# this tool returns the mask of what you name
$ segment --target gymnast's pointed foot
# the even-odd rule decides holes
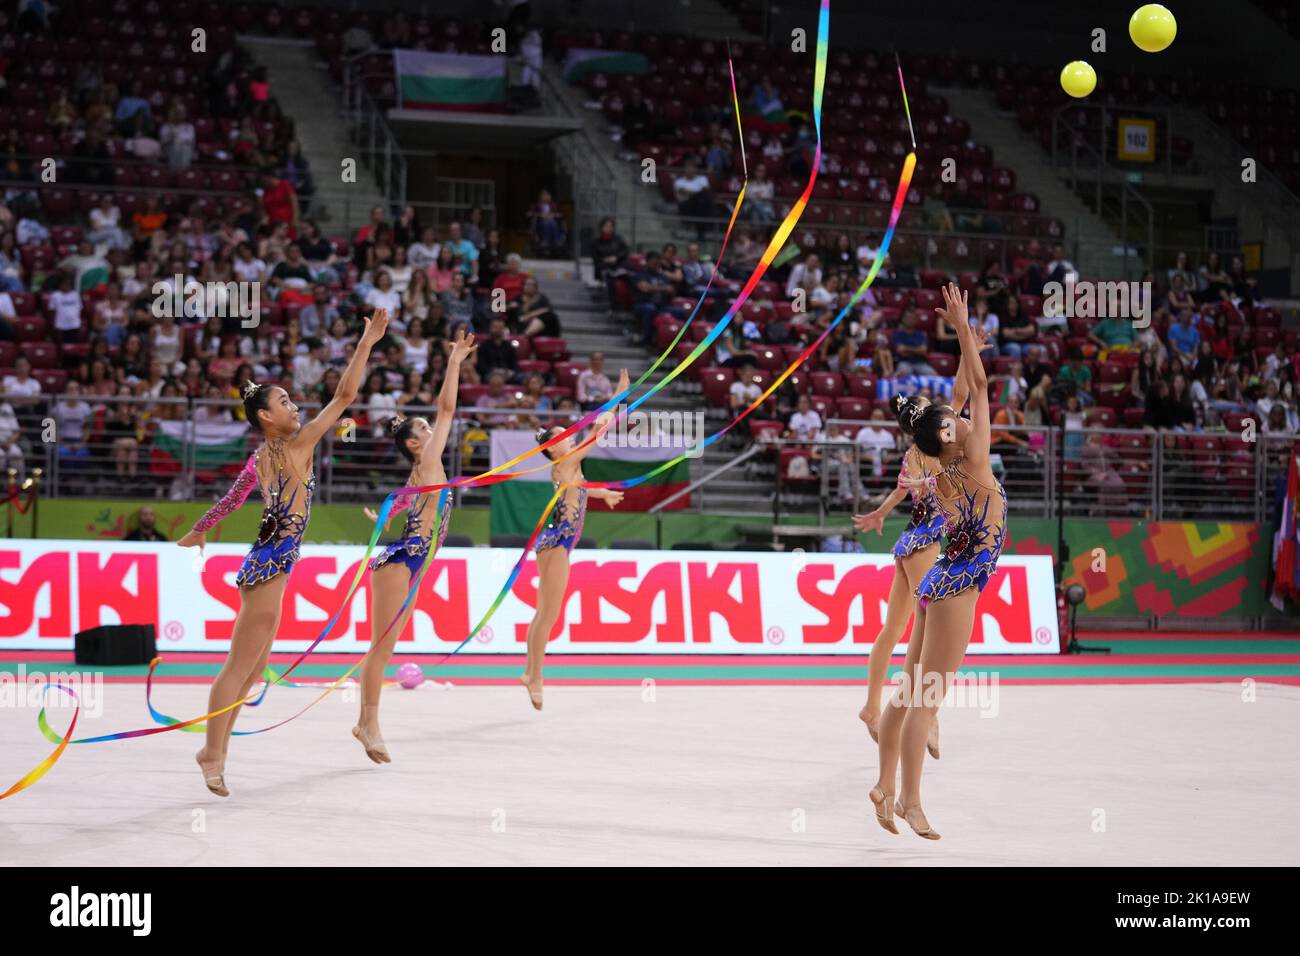
[[[543,682],[541,677],[532,678],[526,673],[520,676],[520,681],[527,690],[529,695],[530,701],[535,710],[540,711],[543,709]]]
[[[892,795],[884,793],[880,787],[876,786],[870,790],[869,797],[875,808],[876,819],[882,828],[893,834],[899,833],[893,820],[892,803]]]
[[[364,707],[362,717],[352,729],[352,734],[362,745],[367,756],[374,762],[379,764],[392,762],[383,740],[378,724],[376,707]]]
[[[878,729],[877,725],[880,717],[879,709],[873,710],[869,704],[863,707],[859,713],[859,718],[866,726],[873,741],[878,743]]]
[[[899,800],[895,805],[894,810],[895,814],[902,817],[919,837],[929,840],[940,840],[940,835],[931,828],[919,804],[906,808]]]
[[[205,786],[213,793],[222,797],[229,797],[230,791],[225,787],[223,774],[224,768],[224,759],[212,760],[208,758],[206,747],[195,753],[195,758],[203,774]]]
[[[940,755],[939,742],[939,724],[937,712],[929,730],[927,745],[927,750],[933,759],[939,759]]]

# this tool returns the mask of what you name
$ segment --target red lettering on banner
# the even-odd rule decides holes
[[[574,574],[582,619],[569,628],[569,638],[574,643],[591,642],[632,643],[651,637],[657,643],[683,643],[685,639],[682,606],[681,570],[679,562],[660,562],[653,565],[631,592],[619,585],[620,580],[637,577],[638,566],[636,561],[584,561],[574,567]],[[657,626],[652,623],[653,604],[658,594],[664,594],[667,620]],[[602,599],[628,616],[628,621],[605,621],[601,612]]]
[[[860,600],[863,608],[863,623],[852,626],[852,643],[873,643],[884,623],[880,610],[882,601],[887,602],[895,571],[892,566],[860,565],[848,570],[829,594],[817,586],[822,582],[834,580],[836,568],[828,564],[814,564],[805,567],[796,577],[797,592],[810,609],[821,612],[827,619],[825,624],[808,624],[803,627],[803,642],[807,644],[832,644],[840,642],[850,630],[849,619],[853,603]]]
[[[233,579],[244,559],[237,555],[215,555],[204,559],[200,576],[201,586],[208,595],[229,609],[232,615],[228,618],[217,620],[210,617],[204,620],[204,639],[209,640],[229,640],[232,636],[235,617],[242,606],[238,588],[233,584]]]
[[[333,585],[324,584],[322,578],[336,576],[338,560],[330,557],[302,557],[295,566],[285,589],[283,616],[275,639],[312,641],[318,637],[337,610],[339,619],[325,640],[330,641],[350,636],[353,630],[350,609],[341,606],[360,565],[360,561],[349,564]],[[322,613],[313,620],[302,619],[298,614],[299,597]],[[366,592],[360,586],[353,598],[362,600],[363,609],[369,608],[370,602],[361,596]],[[362,635],[359,625],[354,636],[360,640],[368,639],[369,634]]]
[[[736,643],[761,644],[763,640],[763,627],[758,565],[753,562],[724,562],[718,564],[711,572],[703,562],[688,562],[687,566],[690,591],[692,643],[710,643],[711,637],[712,614],[720,615],[726,623]],[[728,592],[729,588],[737,579],[740,583],[741,598],[732,598]]]
[[[101,566],[102,552],[81,552],[77,556],[78,590],[78,628],[84,630],[105,624],[101,613],[104,608],[112,608],[122,624],[157,624],[159,619],[158,553],[133,552],[110,554]],[[136,592],[129,591],[125,581],[134,569],[136,580]]]
[[[1022,565],[1000,565],[995,569],[977,602],[975,623],[970,643],[985,643],[984,614],[994,618],[1003,641],[1010,644],[1032,644],[1033,638],[1028,585],[1027,568]],[[1008,590],[1008,600],[1003,600],[999,593],[1004,590]]]
[[[12,583],[0,579],[0,608],[8,612],[0,615],[0,638],[20,636],[29,632],[36,618],[36,602],[42,588],[48,588],[50,609],[49,614],[40,619],[37,632],[40,637],[69,638],[73,632],[70,603],[70,551],[55,551],[42,554],[34,559],[16,582]],[[21,567],[21,554],[16,551],[0,551],[0,571]]]
[[[429,617],[435,638],[458,645],[471,630],[467,562],[463,559],[435,559],[430,564],[414,602],[418,611]],[[405,641],[414,640],[413,613],[398,640]],[[437,590],[439,583],[447,593],[446,599]]]

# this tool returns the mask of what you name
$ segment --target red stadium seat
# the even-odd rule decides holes
[[[735,373],[733,369],[713,367],[702,370],[700,377],[705,405],[717,408],[725,408],[729,407],[731,385],[735,380]]]

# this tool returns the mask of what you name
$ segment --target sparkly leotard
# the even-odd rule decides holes
[[[393,513],[408,510],[406,522],[400,539],[387,546],[382,553],[370,561],[370,567],[372,571],[391,563],[404,564],[413,576],[419,573],[431,548],[436,552],[442,545],[448,532],[452,495],[448,495],[440,513],[436,541],[432,533],[432,521],[425,525],[422,516],[430,500],[436,500],[438,493],[428,493],[420,495],[402,495],[395,502]]]
[[[263,489],[265,506],[258,537],[244,560],[236,577],[236,585],[241,588],[264,583],[283,573],[288,574],[300,556],[300,546],[307,525],[315,483],[314,473],[303,481],[286,469],[282,453],[276,454],[268,451],[276,470],[275,475]],[[260,456],[267,446],[263,446],[249,458],[237,479],[225,496],[194,525],[194,531],[205,532],[239,508],[259,482],[257,467]],[[301,510],[296,509],[300,488],[304,490]]]
[[[964,457],[958,456],[938,473],[956,490],[950,498],[938,497],[947,521],[947,543],[943,552],[921,582],[916,593],[923,603],[953,596],[973,587],[982,591],[995,569],[1006,540],[1007,500],[1003,486],[997,481],[992,489],[973,479],[960,468]]]
[[[539,534],[534,547],[535,553],[539,555],[544,551],[561,546],[570,552],[580,539],[585,516],[588,494],[586,488],[579,487],[575,489],[568,489],[559,499],[547,527]],[[569,497],[576,491],[577,495],[575,504],[569,505]],[[553,485],[558,489],[560,485],[558,478],[553,478]]]
[[[911,489],[913,505],[911,516],[893,549],[893,556],[901,558],[939,542],[943,534],[945,523],[944,513],[935,496],[931,482],[925,486]],[[904,455],[897,484],[901,485],[909,478],[908,459],[919,453],[914,447]]]

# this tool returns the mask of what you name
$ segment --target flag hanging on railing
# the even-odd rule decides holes
[[[150,471],[157,475],[174,475],[183,472],[187,459],[187,451],[192,450],[194,466],[197,472],[209,475],[234,472],[246,461],[249,454],[249,425],[245,422],[198,422],[165,420],[158,422],[150,450]]]
[[[507,58],[502,56],[433,53],[418,50],[396,49],[393,57],[400,107],[472,111],[499,111],[505,108],[507,87]]]
[[[634,51],[607,49],[570,48],[566,54],[562,69],[564,79],[572,84],[580,82],[587,76],[594,73],[636,75],[645,75],[651,71],[650,64],[645,55]]]

